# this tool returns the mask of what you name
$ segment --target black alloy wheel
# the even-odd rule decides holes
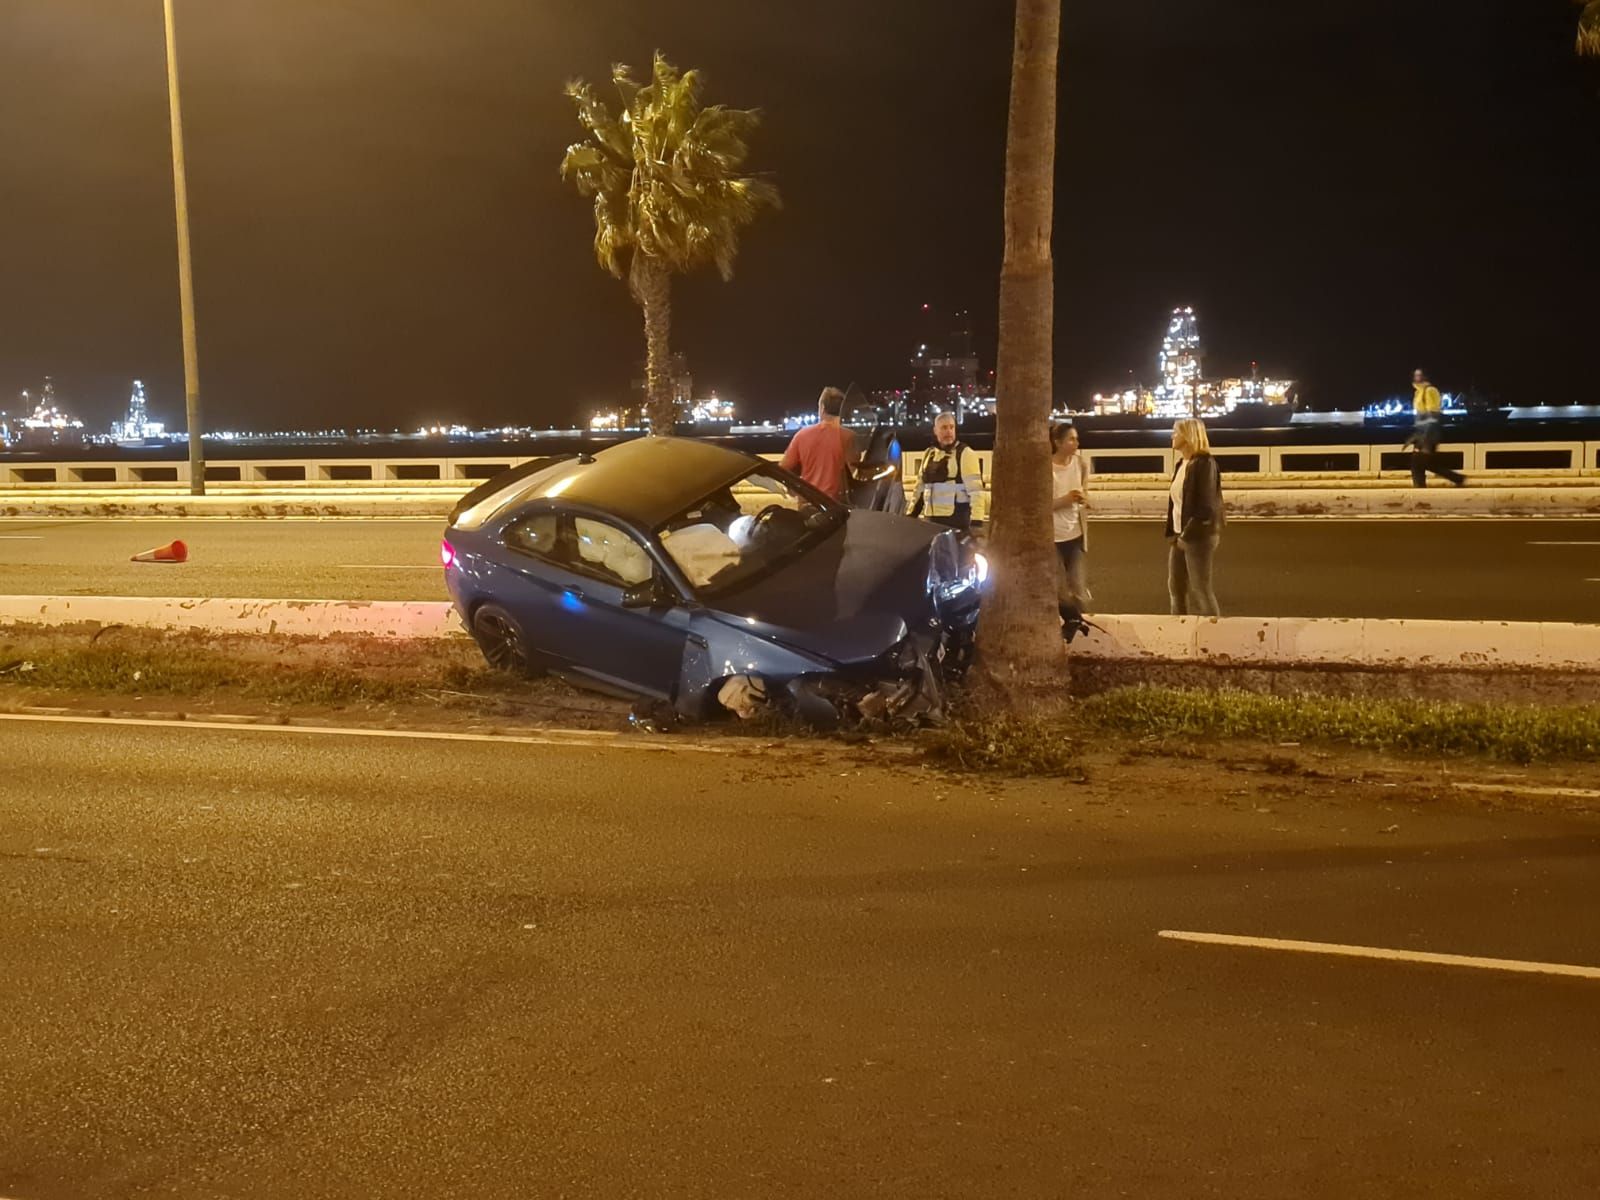
[[[514,617],[504,609],[494,604],[484,604],[475,611],[472,624],[473,635],[490,668],[525,677],[537,674],[534,666],[534,656],[527,646],[523,631]]]

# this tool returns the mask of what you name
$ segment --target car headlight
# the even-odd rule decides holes
[[[989,562],[987,556],[980,552],[974,554],[974,564],[977,584],[981,585],[987,582],[990,572]]]

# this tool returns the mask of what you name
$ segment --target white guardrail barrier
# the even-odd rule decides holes
[[[228,487],[399,487],[472,486],[529,459],[524,455],[465,457],[249,459],[211,462],[206,467],[207,483]],[[1409,478],[1408,452],[1400,444],[1218,447],[1213,450],[1224,473],[1230,477],[1269,480],[1385,480],[1400,482]],[[1527,478],[1600,477],[1600,442],[1446,443],[1439,453],[1445,464],[1475,475]],[[0,488],[24,490],[161,488],[190,483],[188,462],[55,462],[4,461],[0,463]],[[1171,449],[1151,448],[1087,449],[1083,450],[1102,486],[1118,482],[1149,483],[1168,479],[1176,465]],[[985,479],[989,477],[992,452],[973,450]],[[908,451],[905,460],[910,484],[920,455]]]

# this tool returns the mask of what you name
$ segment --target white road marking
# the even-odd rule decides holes
[[[430,570],[443,571],[443,566],[438,563],[425,563],[421,564],[341,564],[335,569],[346,570]]]
[[[1532,546],[1600,546],[1600,540],[1589,540],[1585,541],[1530,541],[1528,544]]]
[[[0,713],[0,721],[239,732],[379,738],[579,748],[610,748],[630,750],[676,750],[718,754],[738,753],[738,749],[691,741],[647,739],[632,735],[585,730],[551,729],[535,734],[487,734],[441,731],[307,725],[282,725],[242,722],[60,715],[52,713]]]
[[[1452,787],[1462,790],[1486,792],[1506,792],[1524,795],[1592,799],[1600,799],[1600,789],[1521,785],[1514,783],[1493,783],[1453,782]]]
[[[6,535],[0,534],[0,540],[42,540],[42,535]],[[4,1198],[0,1198],[0,1200],[4,1200]]]
[[[1410,951],[1342,944],[1168,930],[1157,932],[1160,938],[1198,943],[1440,965],[1520,973],[1557,975],[1600,980],[1600,967]]]

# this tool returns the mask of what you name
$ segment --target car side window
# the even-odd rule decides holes
[[[559,543],[559,516],[554,513],[537,513],[517,521],[506,531],[505,540],[508,546],[516,551],[559,564],[563,556],[558,552]]]
[[[655,571],[653,561],[640,543],[624,531],[603,521],[582,517],[574,517],[576,557],[572,564],[576,568],[626,588],[649,582]]]

